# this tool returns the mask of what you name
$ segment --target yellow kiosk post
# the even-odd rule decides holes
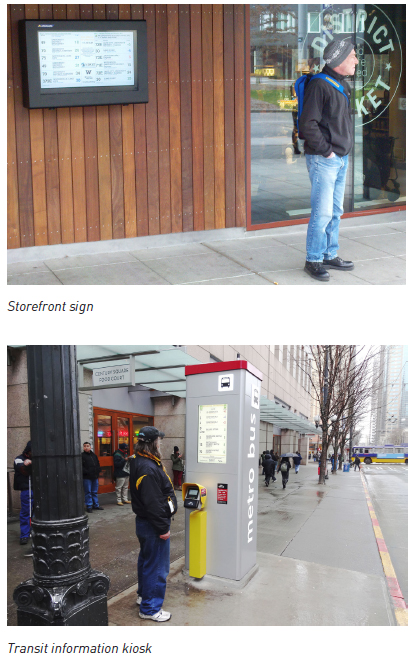
[[[182,483],[182,496],[184,503],[184,507],[192,510],[189,516],[189,576],[196,578],[202,578],[206,573],[206,543],[207,521],[207,512],[204,508],[207,494],[206,488],[199,484],[195,483]]]

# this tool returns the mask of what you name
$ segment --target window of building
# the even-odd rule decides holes
[[[308,12],[308,32],[311,33],[319,33],[320,31],[320,16],[321,16],[319,12]]]

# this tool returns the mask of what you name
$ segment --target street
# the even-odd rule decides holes
[[[373,464],[368,466],[363,464],[363,472],[366,478],[369,492],[380,527],[391,558],[404,598],[408,604],[408,467],[404,465],[390,464]]]

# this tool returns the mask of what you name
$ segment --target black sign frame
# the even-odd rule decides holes
[[[77,20],[40,20],[19,20],[20,55],[22,68],[23,104],[27,109],[43,108],[78,107],[121,104],[148,103],[148,71],[147,26],[145,20],[121,21]],[[38,32],[47,30],[56,31],[91,31],[95,32],[134,31],[134,39],[135,84],[131,86],[85,87],[71,87],[48,89],[41,89],[41,70],[39,57]]]

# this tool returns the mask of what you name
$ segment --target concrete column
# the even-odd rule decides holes
[[[298,445],[298,434],[296,431],[287,429],[282,429],[281,438],[281,453],[296,452]]]

